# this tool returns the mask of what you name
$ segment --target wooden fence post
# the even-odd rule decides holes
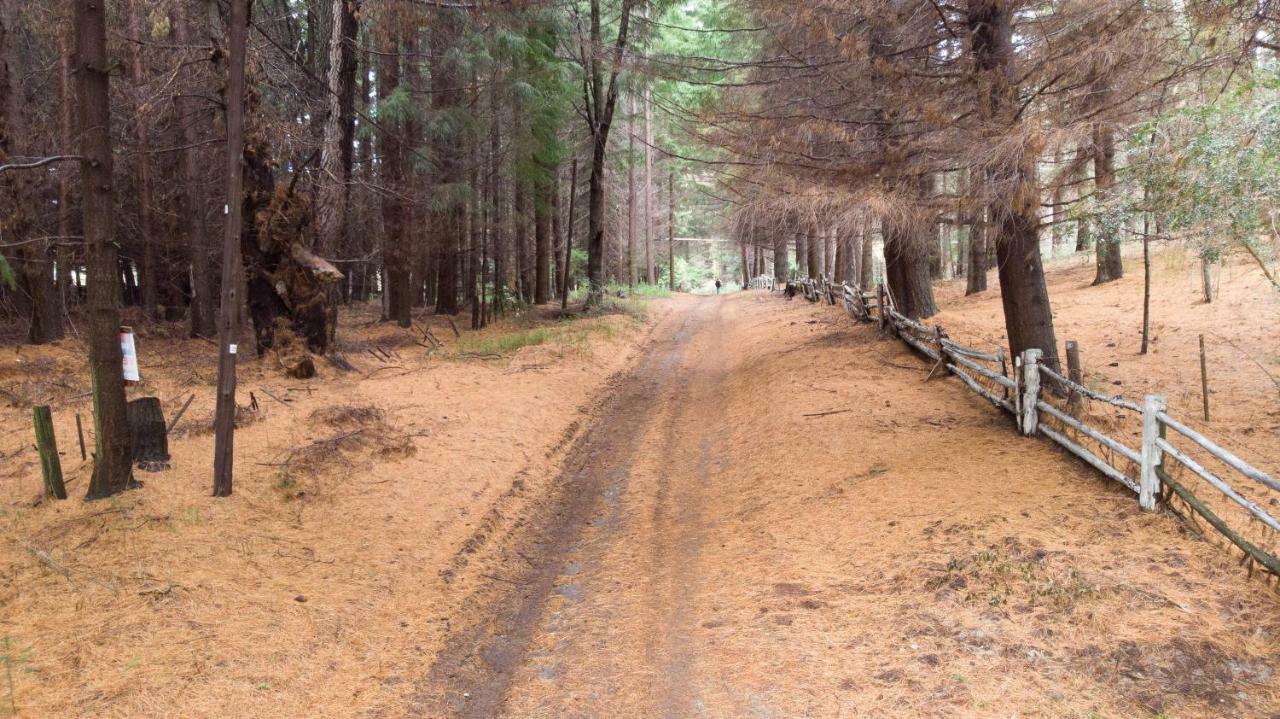
[[[87,455],[82,424],[80,413],[75,414],[77,433],[82,461],[87,461]]]
[[[1203,410],[1203,418],[1206,423],[1211,421],[1210,416],[1209,394],[1207,374],[1207,365],[1204,335],[1200,333],[1199,338],[1199,344],[1201,379],[1202,400]]]
[[[882,335],[886,333],[888,328],[888,315],[885,289],[883,283],[877,285],[877,291],[879,330]]]
[[[1037,405],[1040,387],[1039,360],[1042,355],[1042,350],[1033,348],[1022,351],[1022,373],[1021,430],[1024,435],[1031,436],[1036,435],[1038,424],[1038,414]]]
[[[1160,493],[1160,482],[1157,472],[1163,461],[1163,451],[1157,443],[1157,439],[1164,437],[1165,427],[1158,417],[1158,413],[1164,411],[1167,405],[1166,398],[1160,395],[1145,395],[1143,409],[1143,435],[1141,451],[1141,467],[1139,489],[1140,508],[1149,512],[1156,508],[1155,499]]]
[[[1066,345],[1066,353],[1068,369],[1068,379],[1077,384],[1083,385],[1083,376],[1078,344],[1075,340],[1067,340]],[[1068,393],[1068,403],[1069,411],[1072,416],[1078,416],[1082,408],[1082,397],[1073,387]]]
[[[33,407],[33,418],[38,450],[40,456],[43,479],[46,496],[62,499],[67,498],[56,442],[50,407],[46,405]]]

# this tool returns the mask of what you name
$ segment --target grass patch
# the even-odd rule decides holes
[[[494,354],[503,355],[513,353],[524,347],[541,345],[547,343],[551,336],[551,332],[546,328],[534,328],[497,336],[464,340],[461,344],[463,351],[478,354]]]

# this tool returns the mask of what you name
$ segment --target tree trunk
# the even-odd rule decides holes
[[[493,117],[491,122],[489,139],[490,145],[489,151],[491,166],[490,227],[492,231],[491,249],[493,257],[493,311],[499,315],[505,313],[505,301],[507,269],[506,265],[507,255],[505,228],[505,199],[502,191],[504,186],[503,155],[501,146],[502,106],[498,92],[498,79],[495,73],[490,80],[490,104]]]
[[[74,271],[70,239],[72,235],[72,212],[71,173],[63,170],[59,175],[58,202],[58,221],[57,276],[55,280],[57,309],[60,326],[69,302],[70,281]],[[60,32],[58,36],[60,67],[60,136],[62,148],[74,147],[74,99],[72,87],[72,69],[73,59],[70,45],[72,41],[69,32]]]
[[[527,182],[518,178],[515,182],[514,211],[514,227],[516,266],[520,297],[526,303],[532,302],[535,278],[529,251],[529,197],[530,191]]]
[[[604,234],[605,210],[605,180],[607,145],[618,93],[618,77],[622,70],[623,54],[626,47],[630,18],[635,0],[622,0],[618,23],[618,33],[613,48],[612,61],[606,82],[602,58],[604,52],[601,29],[601,13],[599,0],[590,0],[590,59],[584,58],[587,79],[584,85],[584,105],[592,142],[592,156],[589,191],[588,213],[588,279],[590,284],[586,305],[593,305],[603,298],[605,278],[605,238]]]
[[[210,118],[202,110],[203,102],[198,98],[184,95],[175,99],[177,111],[185,120],[179,123],[182,144],[186,147],[179,156],[184,185],[177,198],[179,223],[182,227],[188,254],[191,279],[190,318],[190,334],[197,337],[214,338],[217,332],[213,295],[214,286],[212,272],[210,236],[206,222],[206,207],[199,189],[203,183],[202,164],[199,157],[197,125],[206,125]],[[175,21],[175,38],[178,44],[187,45],[197,36],[194,19],[189,16],[190,9],[185,7],[177,11]]]
[[[669,205],[668,230],[669,289],[674,292],[677,286],[675,276],[674,251],[675,223],[675,207],[674,174],[670,173],[668,177],[668,201]]]
[[[1202,290],[1204,300],[1206,304],[1213,302],[1213,291],[1211,267],[1212,263],[1206,253],[1202,251],[1201,258],[1201,268]]]
[[[629,113],[627,122],[628,138],[627,161],[627,235],[626,239],[625,284],[632,289],[636,283],[636,229],[637,220],[636,203],[635,122],[636,108],[634,92],[629,92],[628,97]]]
[[[411,244],[406,232],[406,207],[399,194],[405,190],[406,177],[404,151],[399,123],[384,119],[379,136],[382,182],[393,190],[382,197],[382,211],[384,230],[382,251],[385,283],[386,310],[385,321],[393,321],[405,328],[410,327],[413,294],[410,287],[412,259]],[[393,29],[385,29],[382,34],[382,51],[378,59],[378,91],[380,98],[390,97],[400,85],[400,42]]]
[[[928,260],[927,236],[928,228],[913,224],[900,225],[891,223],[885,226],[885,242],[884,249],[886,282],[892,294],[897,311],[912,319],[928,318],[938,312],[933,295]]]
[[[788,278],[788,240],[786,231],[775,231],[773,234],[773,274],[775,283],[780,283],[785,282]]]
[[[1099,123],[1094,128],[1094,156],[1096,191],[1102,201],[1109,199],[1115,180],[1115,170],[1114,166],[1115,152],[1114,129]],[[1117,228],[1105,222],[1101,225],[1096,244],[1096,275],[1093,284],[1097,285],[1123,278],[1123,265]]]
[[[15,263],[23,288],[31,299],[28,339],[32,344],[42,344],[63,338],[62,310],[54,280],[48,241],[30,238],[41,211],[41,202],[34,183],[39,174],[32,171],[13,171],[4,176],[8,198],[3,201],[5,242],[18,244]],[[33,104],[28,102],[23,82],[27,77],[26,56],[20,41],[25,31],[22,26],[19,0],[0,0],[0,46],[3,52],[4,84],[0,91],[4,95],[3,120],[0,124],[0,158],[35,155],[27,113]]]
[[[993,186],[1008,189],[1004,203],[994,213],[998,234],[995,239],[1002,302],[1010,348],[1015,356],[1030,348],[1042,349],[1042,363],[1055,370],[1059,369],[1056,340],[1039,245],[1039,210],[1041,193],[1036,178],[1036,154],[1026,149],[1020,156],[993,165],[990,170]],[[968,24],[973,34],[972,47],[977,85],[985,94],[986,119],[995,131],[1018,123],[1018,89],[1015,83],[1012,11],[1007,4],[996,0],[982,0],[969,5]]]
[[[452,315],[460,311],[458,302],[460,249],[465,240],[465,149],[467,141],[462,128],[455,123],[439,123],[432,133],[438,198],[433,202],[432,224],[438,244],[438,264],[436,295],[437,314]],[[439,116],[447,116],[462,111],[465,98],[463,68],[460,63],[461,43],[465,20],[465,10],[445,7],[433,11],[434,24],[431,69],[431,94],[433,111]]]
[[[335,258],[344,253],[354,147],[354,105],[356,86],[356,68],[355,45],[358,29],[357,13],[362,0],[331,0],[331,31],[328,41],[328,63],[327,92],[325,98],[326,111],[324,122],[315,214],[316,250],[323,257]],[[336,284],[328,299],[326,331],[331,340],[335,336],[339,293]],[[350,273],[353,269],[343,264],[344,269]]]
[[[76,0],[74,6],[75,43],[79,86],[79,130],[81,141],[81,166],[83,221],[87,256],[88,288],[88,349],[94,401],[95,437],[94,466],[87,492],[87,499],[103,498],[129,488],[133,481],[120,341],[118,265],[114,241],[113,161],[110,132],[111,116],[109,80],[113,65],[107,57],[105,5],[97,0]]]
[[[653,217],[652,197],[653,193],[653,154],[654,134],[651,91],[647,86],[644,93],[645,170],[644,175],[644,246],[646,271],[645,276],[647,284],[656,284],[652,229]]]
[[[534,295],[533,299],[536,304],[545,304],[551,300],[550,265],[552,250],[551,228],[553,199],[556,189],[555,176],[557,171],[553,168],[542,168],[551,175],[539,178],[537,185],[539,192],[534,204],[535,221],[534,226]]]
[[[133,119],[133,133],[137,148],[143,152],[136,156],[135,179],[138,196],[138,216],[142,245],[141,274],[141,300],[144,316],[151,321],[158,320],[158,287],[157,256],[152,209],[153,203],[150,171],[151,163],[150,156],[146,153],[150,148],[149,124],[150,113],[138,112]],[[130,43],[130,75],[135,87],[140,88],[146,81],[142,55],[144,47],[143,43]],[[145,37],[142,16],[145,10],[140,0],[129,0],[127,7],[129,16],[128,27],[135,38]]]
[[[860,252],[859,269],[859,285],[864,290],[869,290],[873,284],[874,272],[874,218],[868,214],[864,221],[864,228]]]
[[[807,231],[805,239],[805,243],[807,262],[807,276],[811,279],[817,279],[821,274],[821,258],[819,253],[821,240],[811,226]]]
[[[988,228],[985,209],[975,213],[970,226],[968,261],[966,272],[966,295],[971,295],[988,290],[987,280]]]

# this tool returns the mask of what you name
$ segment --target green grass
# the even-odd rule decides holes
[[[463,351],[478,354],[491,354],[504,355],[513,353],[524,347],[541,345],[546,343],[550,338],[551,334],[546,328],[534,328],[503,335],[463,341],[461,345]]]
[[[591,337],[599,336],[608,339],[614,338],[620,330],[619,323],[606,318],[612,315],[623,316],[637,324],[644,320],[648,309],[644,301],[635,298],[621,299],[607,296],[603,301],[588,312],[561,318],[552,323],[533,326],[520,327],[521,323],[534,321],[532,317],[516,319],[518,329],[504,334],[478,338],[464,338],[459,345],[460,355],[509,356],[526,347],[545,345],[552,345],[562,353],[566,351],[588,351]]]
[[[620,291],[628,298],[638,297],[651,298],[663,298],[670,297],[672,293],[668,286],[663,283],[652,284],[640,283],[630,288],[615,282],[610,282],[605,287],[605,293],[608,298],[618,299],[618,295]],[[570,292],[570,302],[581,302],[585,299],[587,292],[587,285],[583,283]]]

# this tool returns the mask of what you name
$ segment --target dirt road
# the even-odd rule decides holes
[[[1274,669],[1280,666],[1280,612],[1274,594],[1236,569],[1231,556],[1189,535],[1169,516],[1140,514],[1133,499],[1042,442],[1017,437],[1000,416],[948,379],[924,383],[928,366],[866,328],[855,328],[836,311],[759,293],[684,300],[655,328],[652,345],[604,403],[571,453],[554,495],[525,517],[467,620],[455,624],[446,649],[422,683],[413,711],[420,716],[590,717],[1089,716],[1270,716],[1280,709]]]

